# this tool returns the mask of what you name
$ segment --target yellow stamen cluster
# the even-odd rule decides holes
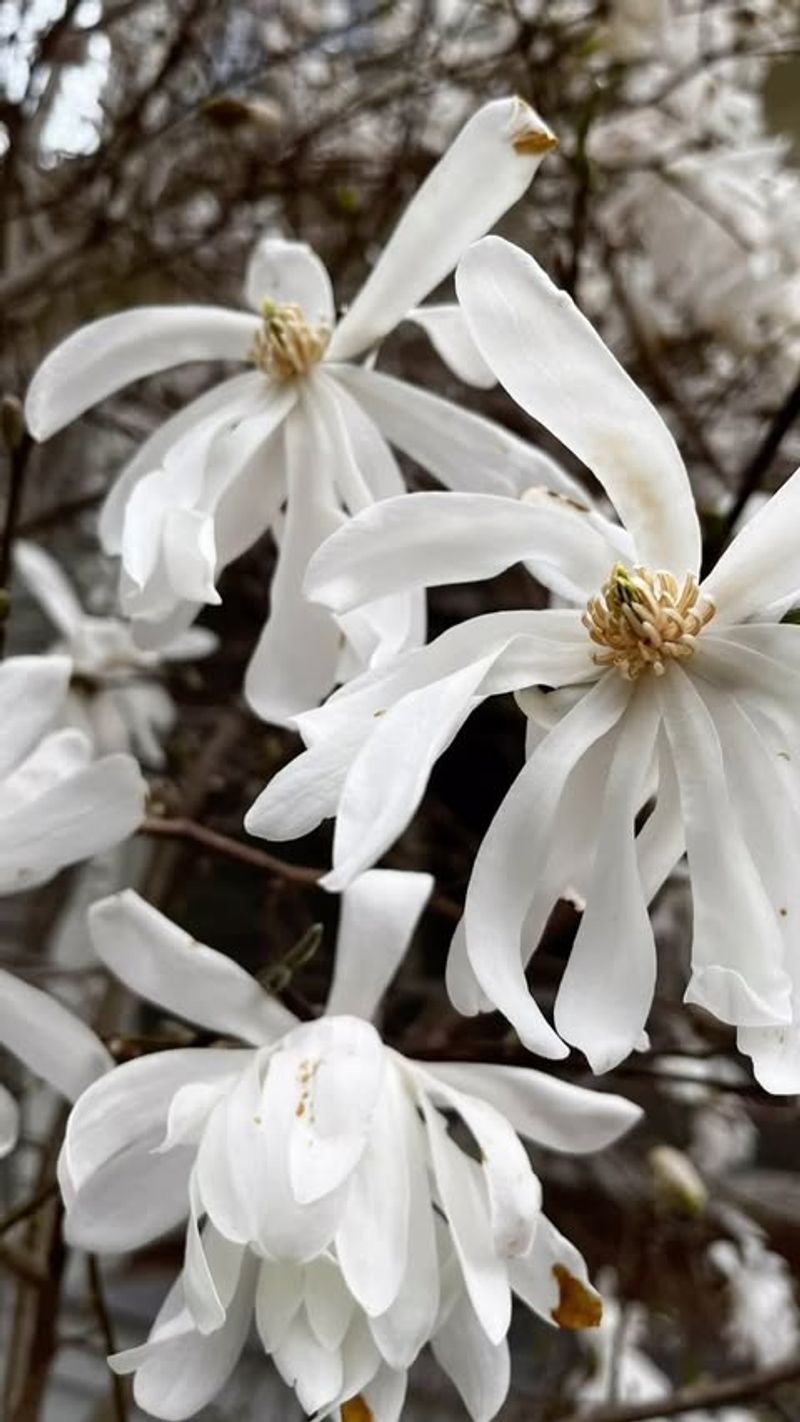
[[[697,636],[714,615],[715,608],[712,599],[700,595],[695,576],[688,575],[681,586],[671,573],[663,571],[652,572],[638,566],[631,571],[618,562],[614,567],[599,596],[590,599],[582,620],[591,638],[602,650],[593,653],[593,659],[599,666],[616,666],[625,679],[633,681],[648,669],[658,676],[663,675],[670,661],[685,661],[693,655]]]
[[[279,305],[266,298],[261,305],[263,325],[254,337],[250,351],[250,357],[257,367],[272,379],[284,381],[305,373],[321,359],[330,339],[331,331],[327,324],[311,325],[307,322],[301,308],[293,303]]]

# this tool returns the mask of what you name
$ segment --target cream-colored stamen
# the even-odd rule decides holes
[[[272,379],[284,381],[305,373],[322,358],[331,336],[330,327],[324,323],[314,326],[307,323],[301,308],[293,303],[279,305],[265,298],[261,305],[263,325],[254,337],[249,354],[256,366]]]
[[[681,587],[673,574],[663,571],[652,572],[638,566],[631,571],[617,562],[598,596],[590,599],[582,620],[592,640],[603,650],[593,653],[593,659],[599,666],[616,666],[627,680],[634,680],[649,669],[657,676],[663,675],[671,660],[685,661],[693,655],[697,636],[714,615],[715,607],[712,599],[700,594],[696,578],[688,574]]]

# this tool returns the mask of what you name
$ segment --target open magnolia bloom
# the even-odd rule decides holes
[[[175,722],[176,710],[170,693],[154,679],[162,662],[191,660],[209,655],[218,643],[214,634],[205,628],[189,629],[158,652],[138,648],[127,625],[119,619],[87,615],[58,563],[43,548],[24,540],[17,540],[14,550],[15,569],[61,636],[52,651],[70,656],[72,663],[72,680],[61,718],[87,734],[98,753],[130,750],[150,767],[159,768],[165,762],[161,742]]]
[[[93,761],[93,750],[88,738],[76,729],[50,730],[62,717],[73,667],[68,657],[51,655],[13,657],[0,664],[0,722],[4,730],[0,747],[0,894],[12,893],[44,883],[63,868],[107,849],[133,834],[143,818],[147,787],[132,756],[118,753]]]
[[[162,1051],[119,1066],[88,1088],[71,1113],[59,1164],[69,1240],[97,1251],[133,1249],[188,1219],[184,1269],[146,1345],[114,1361],[119,1370],[136,1370],[135,1396],[147,1410],[161,1417],[186,1417],[211,1399],[237,1361],[254,1307],[262,1341],[308,1410],[328,1412],[371,1385],[388,1387],[387,1370],[404,1373],[424,1344],[436,1334],[440,1355],[479,1419],[492,1415],[509,1384],[505,1341],[514,1290],[552,1322],[578,1327],[598,1321],[599,1306],[578,1253],[541,1216],[541,1189],[517,1133],[552,1148],[573,1152],[597,1150],[616,1139],[638,1119],[638,1108],[619,1097],[591,1092],[526,1069],[488,1065],[419,1063],[387,1048],[370,1020],[399,963],[432,885],[428,876],[375,870],[359,878],[343,897],[334,976],[324,1017],[301,1023],[231,960],[196,942],[129,890],[96,904],[89,915],[93,942],[103,962],[134,991],[238,1044]],[[496,1363],[486,1386],[494,1401],[489,1411],[469,1358],[490,1354]],[[479,1160],[450,1137],[444,1113],[457,1117],[479,1148]],[[375,1418],[389,1422],[397,1413],[372,1401]]]
[[[692,970],[686,997],[732,1025],[767,1090],[800,1091],[800,882],[794,857],[800,825],[800,640],[796,626],[777,624],[784,601],[796,589],[800,472],[744,527],[699,588],[700,530],[686,471],[668,429],[571,302],[524,252],[497,238],[487,238],[468,252],[457,273],[457,290],[476,345],[509,393],[592,469],[612,500],[633,544],[624,561],[587,516],[544,493],[527,503],[489,496],[419,494],[386,503],[357,518],[321,549],[309,574],[309,592],[339,612],[386,595],[397,586],[482,578],[546,550],[562,591],[568,573],[582,607],[495,613],[459,625],[386,670],[367,673],[296,723],[309,749],[269,784],[245,821],[252,832],[277,839],[303,833],[325,816],[337,815],[331,887],[340,887],[383,853],[407,824],[420,801],[431,767],[471,710],[489,695],[512,690],[529,717],[528,760],[490,826],[477,857],[449,968],[450,993],[462,1011],[493,1005],[504,1013],[529,1049],[558,1058],[572,1042],[602,1071],[623,1059],[640,1039],[653,996],[657,959],[647,904],[686,851],[694,904]],[[524,972],[558,896],[575,885],[585,900],[585,911],[555,1003],[555,1031],[530,995]],[[654,796],[656,807],[637,835],[637,815]]]
[[[346,517],[404,488],[390,444],[406,452],[449,487],[513,491],[536,482],[569,492],[574,486],[553,462],[487,420],[359,363],[405,318],[422,326],[443,358],[463,378],[481,385],[494,383],[455,304],[417,308],[417,304],[447,276],[470,243],[487,231],[524,192],[555,138],[536,113],[518,98],[487,103],[470,119],[410,204],[355,302],[337,325],[331,283],[318,257],[304,244],[266,238],[254,249],[244,286],[249,313],[195,305],[140,308],[97,321],[74,334],[48,356],[30,383],[25,414],[34,437],[45,439],[106,396],[137,379],[188,361],[245,361],[256,368],[218,385],[166,422],[139,450],[114,484],[101,516],[100,531],[105,550],[121,556],[121,603],[142,645],[161,645],[190,623],[201,604],[220,602],[215,583],[221,570],[271,528],[279,545],[270,614],[250,664],[244,689],[255,711],[278,724],[318,701],[350,673],[424,640],[424,594],[402,589],[386,602],[340,621],[303,598],[302,583],[309,556]]]

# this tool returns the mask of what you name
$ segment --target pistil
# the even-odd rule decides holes
[[[590,599],[582,620],[593,642],[601,649],[593,654],[594,663],[605,667],[616,666],[625,679],[633,681],[649,669],[657,676],[663,675],[671,661],[686,661],[694,654],[697,636],[714,615],[713,600],[701,594],[695,577],[688,574],[681,585],[672,573],[664,571],[650,571],[638,566],[631,571],[618,562],[598,595]]]

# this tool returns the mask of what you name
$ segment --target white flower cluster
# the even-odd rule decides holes
[[[307,246],[271,237],[259,244],[246,275],[247,312],[197,306],[144,308],[104,318],[72,335],[43,362],[28,391],[29,429],[42,440],[127,383],[185,361],[238,360],[251,366],[175,414],[143,444],[115,483],[101,516],[102,545],[121,559],[120,604],[130,624],[86,616],[46,554],[20,543],[17,567],[60,632],[59,654],[3,663],[2,890],[26,887],[134,831],[142,816],[143,784],[131,756],[117,752],[92,763],[84,731],[43,731],[59,713],[80,721],[101,749],[132,745],[154,765],[173,710],[150,680],[160,658],[207,655],[214,641],[191,625],[203,605],[218,602],[219,573],[270,528],[279,549],[268,618],[246,674],[248,702],[265,719],[298,729],[307,748],[269,782],[245,819],[252,834],[289,840],[334,817],[333,865],[324,886],[343,894],[334,975],[324,1015],[302,1022],[232,961],[195,941],[129,890],[93,905],[89,924],[98,959],[134,993],[213,1035],[213,1044],[162,1049],[117,1066],[88,1028],[30,985],[2,975],[0,1038],[73,1103],[59,1165],[68,1241],[93,1251],[129,1251],[178,1226],[185,1230],[185,1262],[145,1344],[110,1360],[117,1371],[134,1373],[137,1402],[158,1418],[188,1418],[215,1396],[236,1363],[254,1318],[264,1349],[310,1415],[394,1422],[402,1408],[408,1369],[428,1343],[476,1422],[489,1422],[508,1392],[511,1294],[552,1324],[592,1328],[602,1312],[579,1253],[542,1214],[540,1186],[522,1140],[573,1153],[602,1149],[634,1124],[638,1107],[524,1067],[410,1060],[384,1043],[373,1021],[432,888],[428,876],[373,868],[413,818],[436,761],[484,699],[513,691],[526,732],[526,761],[480,846],[448,963],[447,989],[462,1014],[499,1009],[531,1052],[558,1060],[576,1045],[597,1073],[618,1064],[643,1042],[657,974],[650,902],[686,853],[695,911],[688,1000],[731,1025],[768,1091],[800,1092],[800,889],[793,852],[800,832],[800,658],[795,627],[780,622],[798,587],[795,520],[800,514],[800,470],[746,525],[710,573],[702,577],[700,528],[688,476],[670,432],[572,302],[524,251],[486,233],[527,188],[554,135],[522,100],[500,99],[475,113],[419,190],[355,302],[337,324],[329,277]],[[483,418],[374,368],[379,345],[401,320],[416,321],[454,372],[475,387],[498,383],[593,473],[609,502],[597,507],[552,459]],[[560,606],[488,613],[425,641],[425,590],[489,577],[520,561],[560,599]],[[549,1021],[525,977],[555,903],[570,890],[585,907]],[[407,452],[446,487],[442,492],[407,494],[391,448]],[[639,6],[617,7],[618,44],[637,43]],[[417,305],[455,268],[458,304]],[[12,1101],[2,1097],[2,1145],[10,1150],[17,1132]]]

